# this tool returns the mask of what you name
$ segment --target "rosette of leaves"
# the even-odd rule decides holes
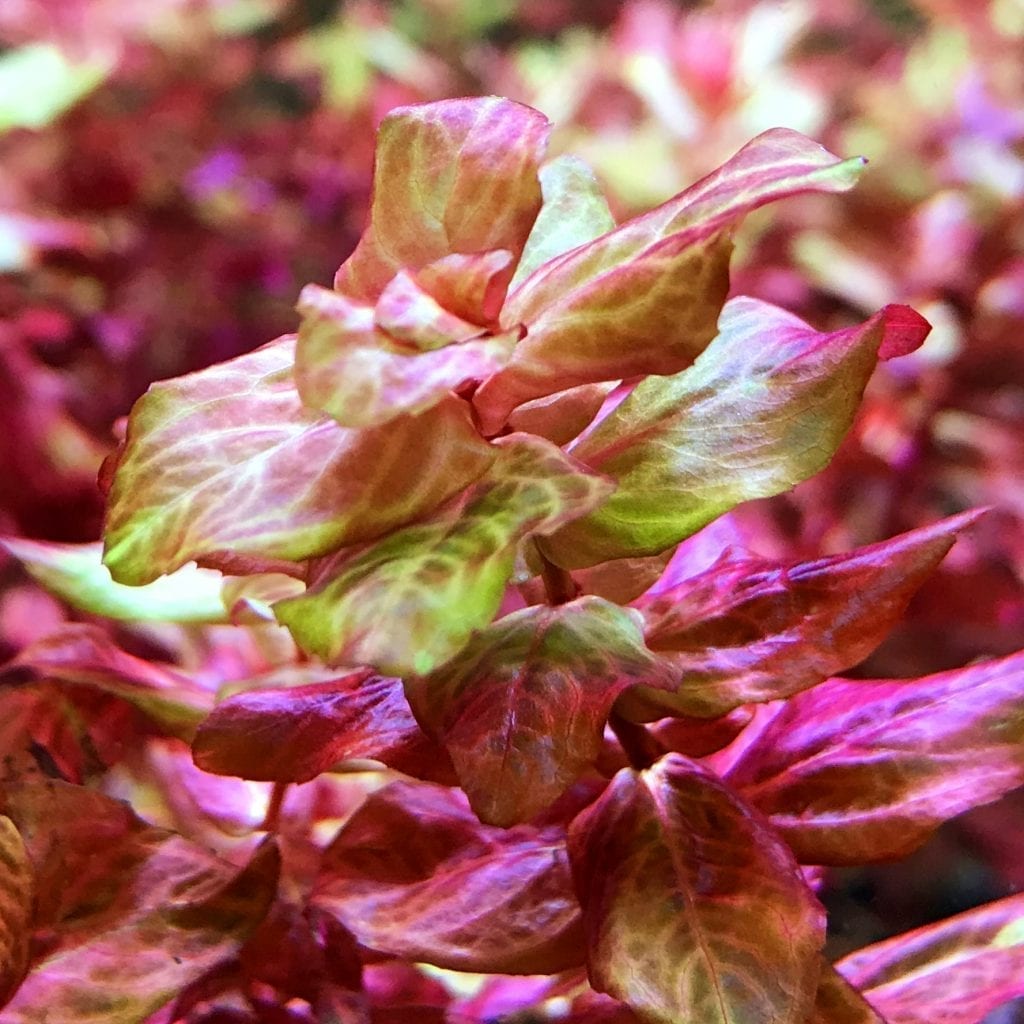
[[[592,174],[573,157],[544,158],[548,124],[537,111],[492,97],[397,109],[381,123],[370,225],[329,289],[311,285],[301,295],[299,333],[197,374],[154,385],[132,410],[123,447],[109,463],[104,563],[77,592],[123,612],[135,587],[149,608],[189,609],[161,576],[191,572],[218,615],[274,616],[314,665],[297,686],[265,680],[233,689],[188,734],[201,769],[290,784],[352,760],[405,776],[374,790],[345,822],[305,878],[304,913],[345,928],[368,961],[390,958],[482,973],[553,974],[586,966],[590,985],[624,1003],[619,1020],[732,1024],[879,1020],[869,1002],[900,1020],[931,1020],[908,945],[862,953],[836,970],[823,960],[824,913],[801,868],[899,857],[947,818],[1024,781],[1021,655],[921,679],[869,682],[834,679],[873,650],[973,516],[966,514],[870,547],[809,562],[770,561],[731,550],[700,572],[665,566],[675,546],[738,504],[786,490],[825,467],[848,430],[876,361],[912,351],[929,329],[911,309],[890,305],[863,323],[823,333],[768,303],[727,296],[731,229],[751,209],[801,191],[840,192],[853,184],[863,161],[838,159],[802,136],[780,128],[757,137],[711,175],[652,211],[616,227]],[[1019,900],[936,937],[935,973],[956,988],[966,978],[1024,977]],[[1000,980],[962,997],[955,1021],[968,1024],[1020,989]],[[21,547],[38,574],[75,591],[63,560]],[[601,1020],[584,994],[565,1020]],[[219,605],[213,569],[226,575]]]

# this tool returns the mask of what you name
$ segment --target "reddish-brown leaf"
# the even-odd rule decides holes
[[[30,932],[34,903],[34,874],[21,836],[12,820],[0,814],[0,1008],[18,986],[28,965]]]
[[[938,824],[970,808],[993,800],[1024,782],[1024,651],[1005,658],[912,680],[870,681],[831,680],[789,700],[747,747],[727,775],[728,783],[769,817],[804,864],[848,864],[903,856],[921,843]]]
[[[888,1024],[853,986],[828,962],[823,961],[813,1009],[805,1024]]]
[[[7,672],[40,680],[52,680],[66,685],[88,687],[122,699],[138,708],[168,734],[188,739],[214,702],[212,694],[186,675],[128,654],[118,648],[100,628],[82,624],[68,624],[56,633],[26,648],[7,666]],[[0,686],[4,681],[4,674],[0,674]]]
[[[371,795],[346,824],[326,852],[313,898],[315,905],[334,914],[364,946],[384,954],[452,969],[494,973],[552,973],[580,964],[582,956],[579,910],[572,888],[563,832],[557,828],[536,829],[526,826],[505,830],[480,825],[455,790],[398,781]]]
[[[622,700],[624,714],[651,720],[673,714],[710,718],[722,715],[741,705],[786,697],[817,684],[862,660],[880,643],[903,614],[912,595],[950,549],[958,532],[975,521],[979,513],[967,513],[871,546],[809,562],[773,563],[763,559],[726,557],[706,571],[667,590],[634,602],[644,615],[646,643],[677,673],[678,687],[673,694],[639,688]]]
[[[366,669],[300,686],[268,686],[237,693],[219,704],[199,728],[192,746],[195,763],[205,771],[257,780],[305,783],[342,760],[372,758],[408,774],[449,782],[453,775],[446,753],[426,737],[412,716],[399,679],[379,676]]]
[[[943,921],[865,948],[848,956],[836,964],[841,976],[861,990],[869,1002],[884,1016],[888,1024],[976,1024],[1005,1002],[1024,995],[1024,895],[1015,895]]]
[[[631,685],[657,679],[657,662],[644,645],[636,614],[593,596],[555,607],[535,606],[508,615],[477,634],[457,657],[431,674],[406,680],[406,690],[417,717],[447,748],[462,786],[480,820],[505,826],[527,820],[551,804],[599,755],[608,713],[616,698]]]
[[[49,947],[44,957],[33,964],[2,1015],[5,1024],[85,1024],[100,1020],[114,1024],[138,1024],[170,1000],[184,987],[235,956],[266,913],[276,890],[280,859],[274,844],[264,844],[242,871],[175,834],[144,824],[123,804],[94,792],[50,780],[4,784],[0,789],[0,803],[23,837],[38,883],[34,927],[48,929]]]
[[[800,876],[792,855],[763,819],[745,805],[708,770],[674,753],[644,772],[623,769],[595,804],[579,816],[570,829],[569,849],[586,928],[590,978],[594,987],[626,1002],[646,1020],[666,1024],[699,1019],[704,1024],[803,1023],[811,1009],[819,976],[819,954],[824,938],[824,913]]]

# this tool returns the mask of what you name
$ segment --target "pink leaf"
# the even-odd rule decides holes
[[[696,717],[715,718],[740,705],[788,697],[860,662],[880,643],[903,614],[912,595],[952,547],[957,533],[977,520],[979,513],[967,513],[868,547],[806,563],[775,564],[762,559],[726,557],[711,568],[669,590],[638,599],[635,604],[645,616],[645,642],[677,673],[678,687],[673,694],[639,688],[624,699],[624,711],[632,717],[656,719],[674,713]]]
[[[356,300],[373,303],[400,268],[415,271],[451,254],[470,254],[499,249],[509,250],[517,260],[542,202],[537,172],[550,129],[547,120],[533,109],[498,97],[450,100],[395,109],[382,121],[378,134],[370,224],[353,255],[341,267],[335,279],[335,288]]]
[[[451,768],[443,769],[448,757],[422,734],[407,704],[399,680],[375,675],[369,670],[361,670],[331,679],[294,687],[267,686],[238,693],[219,704],[199,728],[192,747],[196,764],[205,771],[251,779],[303,783],[343,760],[373,758],[407,774],[450,777]]]
[[[696,1019],[705,1024],[744,1024],[755,1021],[804,1024],[811,1009],[819,974],[819,954],[824,938],[824,913],[799,876],[797,865],[782,840],[709,771],[674,753],[644,772],[621,770],[597,802],[580,815],[570,828],[569,847],[577,889],[584,912],[591,985],[628,1003],[645,1020],[667,1024]]]
[[[1024,995],[1024,895],[1015,895],[943,921],[859,950],[836,963],[839,973],[863,992],[866,998],[885,1018],[888,1024],[976,1024],[1007,1001]]]
[[[719,322],[719,335],[691,368],[672,377],[649,377],[571,450],[582,462],[618,481],[617,492],[595,512],[571,524],[541,545],[550,559],[567,568],[585,567],[612,558],[656,554],[679,542],[740,502],[781,493],[825,467],[849,428],[892,321],[891,307],[856,327],[821,334],[784,310],[743,296],[727,303]]]
[[[406,691],[419,721],[446,746],[475,813],[488,824],[507,825],[527,820],[546,808],[595,762],[601,750],[606,719],[615,699],[629,686],[658,677],[657,663],[645,646],[634,613],[592,596],[559,606],[536,606],[508,615],[476,634],[459,656],[432,674],[407,680]]]
[[[495,456],[473,427],[465,402],[449,397],[420,417],[402,417],[378,429],[348,430],[304,407],[292,383],[293,339],[281,339],[251,353],[182,378],[153,385],[133,409],[108,500],[104,559],[118,583],[145,584],[193,559],[221,565],[242,558],[302,560],[381,535],[428,512],[482,474]]]
[[[491,335],[443,310],[402,272],[387,287],[376,309],[355,304],[344,295],[309,284],[303,289],[298,308],[303,317],[296,349],[296,384],[303,401],[312,408],[325,412],[344,428],[379,427],[401,416],[417,415],[436,406],[467,381],[483,379],[506,364],[519,332]]]
[[[769,202],[806,190],[842,191],[852,186],[864,161],[857,159],[842,161],[795,131],[775,128],[751,141],[716,171],[656,209],[541,265],[510,294],[503,316],[503,324],[526,323],[530,330],[508,367],[480,389],[475,399],[485,432],[495,433],[518,403],[575,385],[645,373],[670,374],[685,368],[713,338],[715,321],[727,291],[730,247],[720,232],[749,212]]]
[[[553,973],[579,964],[582,956],[578,906],[573,894],[563,834],[556,827],[540,830],[523,826],[509,831],[481,826],[455,792],[425,785],[397,782],[369,796],[326,851],[313,897],[314,905],[333,913],[364,946],[385,954],[453,969],[495,973]]]
[[[1001,659],[917,679],[867,682],[832,680],[790,699],[755,738],[727,775],[728,783],[768,816],[803,862],[813,864],[850,864],[903,856],[921,843],[938,824],[968,809],[993,800],[1024,782],[1024,651]]]

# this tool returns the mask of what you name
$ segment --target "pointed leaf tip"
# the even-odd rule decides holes
[[[920,347],[931,332],[932,326],[926,319],[909,306],[896,304],[889,304],[881,312],[883,335],[878,354],[879,359],[886,360],[907,355]]]

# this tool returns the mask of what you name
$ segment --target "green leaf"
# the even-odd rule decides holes
[[[613,702],[625,689],[639,682],[653,683],[658,677],[658,663],[644,645],[638,614],[593,596],[557,606],[534,606],[506,616],[475,636],[456,659],[428,676],[406,680],[406,691],[418,721],[447,747],[461,784],[480,820],[504,827],[528,819],[550,805],[595,761],[601,749],[605,724]]]
[[[108,501],[104,560],[116,582],[136,585],[149,583],[191,561],[228,569],[240,560],[303,560],[377,537],[426,514],[484,473],[496,454],[475,431],[465,402],[450,396],[420,417],[405,416],[376,429],[350,430],[304,407],[292,383],[294,339],[285,337],[244,356],[177,379],[152,385],[132,410]]]
[[[0,543],[25,569],[46,590],[80,610],[120,621],[151,621],[212,624],[228,621],[228,612],[222,599],[222,589],[226,581],[221,573],[186,565],[171,574],[144,586],[132,587],[114,582],[102,559],[102,543],[75,545],[7,538]]]
[[[909,335],[925,336],[928,325],[908,308],[890,306],[859,326],[820,334],[794,316],[766,303],[744,297],[729,301],[722,313],[718,336],[692,367],[671,377],[649,377],[571,451],[579,460],[617,481],[617,492],[595,512],[572,524],[541,544],[546,556],[565,568],[586,567],[608,559],[657,554],[677,543],[741,502],[780,493],[825,468],[850,426],[881,347],[902,344]]]
[[[438,521],[407,527],[328,566],[305,594],[275,604],[277,619],[289,628],[299,645],[334,665],[373,665],[381,672],[398,676],[430,672],[457,654],[475,631],[487,625],[496,613],[513,567],[516,545],[529,534],[545,534],[595,507],[610,491],[606,480],[583,470],[551,443],[529,435],[512,434],[495,441],[498,457],[487,476],[472,489],[463,505]]]
[[[593,171],[583,160],[571,155],[564,155],[543,164],[539,172],[543,204],[531,231],[517,269],[509,287],[513,290],[543,264],[612,230],[615,222]]]

